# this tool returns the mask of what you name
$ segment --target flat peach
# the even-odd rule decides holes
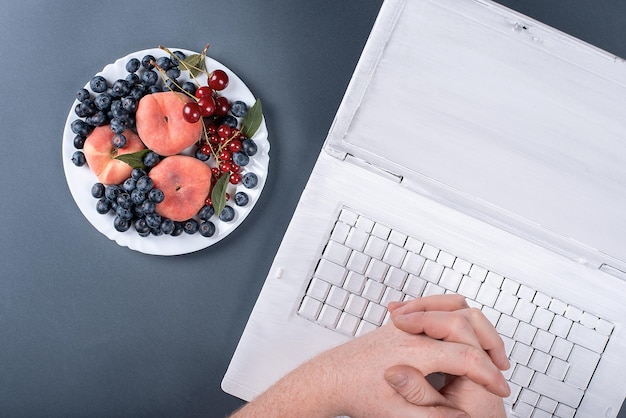
[[[202,136],[202,122],[190,123],[183,119],[183,106],[192,99],[182,93],[177,93],[169,91],[150,94],[143,97],[139,102],[136,114],[136,125],[138,134],[147,147],[158,154],[164,156],[169,156],[177,154],[193,144]]]
[[[184,155],[174,155],[164,159],[149,171],[149,175],[153,182],[154,187],[164,192],[164,200],[156,206],[157,214],[175,221],[185,221],[196,215],[203,206],[211,190],[211,180],[212,174],[209,166],[196,158]]]
[[[132,171],[132,167],[124,162],[116,159],[115,156],[130,153],[137,152],[146,148],[138,136],[131,130],[126,130],[122,133],[126,138],[127,142],[125,147],[119,149],[114,147],[111,142],[114,135],[109,125],[96,127],[86,139],[83,150],[90,170],[95,174],[100,182],[104,184],[119,184],[129,177]]]

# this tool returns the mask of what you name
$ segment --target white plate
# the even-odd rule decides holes
[[[131,227],[127,232],[118,232],[113,225],[114,214],[100,215],[95,208],[97,200],[91,196],[91,188],[98,180],[87,166],[77,167],[70,161],[75,150],[73,143],[74,135],[71,129],[71,123],[78,118],[73,110],[79,101],[77,99],[71,107],[64,129],[62,148],[62,157],[65,175],[71,194],[82,213],[97,230],[120,245],[143,253],[155,255],[179,255],[201,250],[218,242],[227,236],[244,221],[258,200],[266,181],[268,170],[270,145],[268,141],[268,134],[264,118],[258,130],[252,138],[258,147],[258,152],[250,159],[250,163],[242,169],[241,173],[254,172],[258,178],[258,183],[255,188],[247,189],[241,184],[236,186],[229,184],[228,192],[232,198],[226,203],[235,210],[235,218],[229,222],[220,221],[215,214],[210,220],[216,225],[216,233],[211,237],[204,237],[198,233],[191,235],[184,233],[176,237],[167,235],[142,237]],[[254,104],[255,98],[241,79],[224,65],[211,58],[206,57],[206,67],[208,71],[223,69],[229,75],[229,85],[220,93],[231,101],[242,100],[250,107]],[[160,49],[156,48],[134,52],[106,66],[98,75],[103,75],[111,84],[114,80],[127,77],[126,64],[132,57],[140,59],[149,54],[157,57],[169,55]],[[249,203],[242,207],[236,206],[233,199],[236,191],[245,191],[249,197]],[[179,50],[188,55],[196,52],[170,47],[171,51]],[[187,81],[188,72],[183,71],[179,81]],[[206,84],[206,76],[197,77],[201,84]],[[85,87],[91,91],[88,82]],[[211,157],[209,164],[214,161]]]

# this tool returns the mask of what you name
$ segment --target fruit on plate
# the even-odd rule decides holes
[[[97,177],[100,182],[104,184],[118,184],[122,182],[131,175],[132,167],[122,161],[115,159],[116,156],[124,154],[137,152],[145,149],[143,142],[132,130],[128,129],[123,132],[126,142],[124,148],[118,148],[114,146],[113,139],[115,135],[108,126],[99,126],[94,129],[85,140],[83,151],[88,165],[90,169]]]
[[[194,157],[183,155],[174,155],[164,159],[149,171],[149,176],[153,182],[155,188],[160,189],[164,195],[164,200],[156,205],[156,212],[163,217],[176,221],[184,221],[196,215],[204,205],[207,197],[211,191],[211,167]]]
[[[181,93],[167,91],[146,95],[140,99],[136,112],[136,128],[139,136],[148,148],[160,155],[167,156],[178,154],[198,141],[202,134],[202,121],[190,123],[183,118],[183,107],[192,99]]]

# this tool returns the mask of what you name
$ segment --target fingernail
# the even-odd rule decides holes
[[[395,388],[400,388],[407,384],[408,379],[407,375],[403,374],[395,374],[387,377],[387,381],[391,386]]]
[[[505,379],[500,385],[502,390],[503,395],[504,394],[506,395],[503,397],[507,397],[511,394],[511,390],[510,387],[506,381]]]

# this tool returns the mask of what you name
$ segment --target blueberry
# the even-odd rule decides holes
[[[105,189],[105,187],[103,183],[97,182],[92,186],[91,191],[91,195],[95,198],[99,199],[104,197]]]
[[[132,202],[136,205],[140,205],[146,200],[146,196],[145,192],[140,191],[136,189],[134,189],[130,192],[131,194],[131,198]]]
[[[135,73],[139,68],[141,64],[141,62],[136,58],[131,58],[126,64],[125,68],[127,72],[131,73]]]
[[[151,63],[156,60],[154,56],[152,55],[147,55],[142,58],[141,63],[144,68],[148,70],[151,70],[155,66]]]
[[[142,213],[147,216],[149,214],[154,213],[156,209],[156,205],[153,201],[145,199],[141,204],[140,208]]]
[[[202,207],[198,213],[199,218],[204,221],[208,220],[209,219],[213,216],[215,212],[213,207],[206,205]]]
[[[128,96],[121,98],[121,105],[123,109],[127,112],[131,112],[133,113],[136,111],[137,107],[137,100],[132,97]]]
[[[125,147],[127,142],[126,136],[121,133],[114,135],[111,141],[113,146],[118,149],[121,148]]]
[[[119,98],[123,97],[129,93],[130,91],[130,86],[126,80],[124,79],[119,79],[115,81],[111,87],[111,90],[113,97],[119,97]]]
[[[178,66],[180,63],[180,61],[184,61],[186,58],[186,56],[184,52],[178,50],[173,52],[174,57],[172,57],[170,58],[172,62],[173,65]]]
[[[238,124],[238,123],[237,119],[233,116],[232,115],[228,115],[221,119],[221,124],[223,124],[227,125],[232,128],[236,128]]]
[[[82,102],[90,98],[90,94],[88,90],[84,88],[82,88],[78,90],[76,94],[76,97],[79,102]]]
[[[231,108],[230,110],[233,115],[237,117],[241,117],[245,116],[248,110],[248,108],[245,102],[239,100],[232,103]]]
[[[135,73],[130,73],[132,74],[128,74],[125,79],[129,85],[132,91],[132,89],[134,86],[139,84],[141,80],[139,76]]]
[[[161,203],[164,199],[164,194],[160,189],[154,188],[149,192],[148,196],[150,198],[149,199],[156,203]]]
[[[123,191],[123,189],[118,185],[112,184],[114,185],[109,185],[105,187],[105,198],[112,202],[117,200],[117,198]]]
[[[99,94],[94,100],[94,103],[97,109],[102,110],[106,110],[110,109],[112,101],[112,97],[109,94],[105,93],[101,93],[103,94]]]
[[[137,189],[143,192],[147,193],[151,190],[153,186],[153,182],[151,178],[150,177],[146,175],[147,176],[143,176],[137,180],[136,185],[136,189]]]
[[[125,124],[122,119],[115,117],[110,121],[110,127],[112,131],[116,134],[121,134],[126,128]]]
[[[157,73],[153,70],[148,70],[143,73],[141,78],[144,85],[148,86],[152,86],[156,84],[158,80],[159,77]]]
[[[209,160],[210,156],[211,155],[204,154],[201,150],[201,148],[197,148],[194,153],[195,158],[199,159],[199,160],[204,162]]]
[[[122,192],[117,196],[116,200],[118,204],[119,207],[128,208],[132,207],[132,202],[130,194],[126,192]]]
[[[159,155],[152,151],[150,151],[144,156],[143,161],[144,165],[147,167],[152,167],[156,165],[160,160],[160,159]]]
[[[76,149],[83,149],[86,138],[85,137],[80,135],[77,135],[74,137],[73,144]]]
[[[233,161],[234,163],[241,167],[246,166],[249,162],[250,158],[249,157],[246,153],[242,152],[234,152],[232,156]]]
[[[170,235],[174,236],[178,236],[182,234],[184,230],[184,227],[182,222],[175,221],[174,223],[174,227],[175,226],[173,231]]]
[[[129,221],[132,220],[133,216],[133,211],[129,208],[123,207],[118,205],[115,211],[117,217],[121,218],[120,219]]]
[[[195,83],[188,81],[187,81],[182,84],[182,90],[190,94],[191,95],[195,95],[197,89],[197,85]]]
[[[114,219],[114,226],[117,231],[121,232],[125,232],[130,228],[131,224],[130,220],[126,219],[124,219],[118,215]]]
[[[249,199],[248,195],[244,192],[240,191],[235,194],[234,199],[236,205],[240,206],[244,206],[248,204],[249,200]]]
[[[135,229],[140,236],[145,237],[149,235],[150,233],[150,228],[147,224],[145,220],[145,219],[140,218],[135,221],[134,225]]]
[[[214,235],[216,231],[216,228],[213,222],[209,221],[204,221],[200,223],[199,228],[199,232],[202,236],[206,237],[210,237]]]
[[[175,91],[173,92],[179,91],[179,88],[174,80],[170,79],[167,79],[163,84],[163,90],[166,91]]]
[[[258,149],[258,148],[255,142],[251,139],[246,139],[242,141],[242,148],[243,152],[249,156],[253,156],[257,153]]]
[[[122,184],[122,188],[128,193],[131,193],[134,189],[135,191],[136,183],[136,179],[132,177],[128,177]]]
[[[78,120],[74,120],[71,124],[71,129],[74,134],[79,135],[86,137],[90,134],[93,128],[83,120],[77,119]]]
[[[156,62],[158,66],[159,67],[165,71],[166,71],[172,67],[172,62],[169,57],[164,57],[159,57],[156,61]]]
[[[75,151],[72,156],[72,161],[75,166],[80,167],[86,164],[86,159],[84,153],[81,151]]]
[[[142,85],[136,85],[132,87],[128,97],[132,97],[138,101],[145,95],[147,91],[145,87]]]
[[[230,206],[226,205],[220,213],[219,217],[222,221],[226,222],[231,221],[234,219],[235,213],[234,209]]]
[[[157,92],[162,92],[163,90],[160,86],[156,85],[152,85],[148,87],[148,94],[159,93]]]
[[[137,180],[142,177],[147,175],[146,171],[141,168],[133,168],[132,172],[131,173],[131,177],[136,180]]]
[[[94,101],[90,99],[86,99],[86,100],[76,105],[75,110],[74,108],[75,113],[78,117],[83,118],[90,116],[96,113],[97,109]]]
[[[183,229],[185,233],[190,234],[194,234],[198,231],[199,227],[198,223],[197,221],[193,219],[188,219],[190,220],[185,221],[183,225]]]
[[[258,178],[256,174],[251,172],[244,174],[242,178],[242,183],[247,189],[254,188],[258,183]]]
[[[175,229],[175,225],[173,221],[169,219],[163,219],[163,220],[160,227],[163,234],[169,235],[173,233]]]
[[[160,227],[162,220],[161,216],[155,213],[150,213],[146,214],[145,218],[147,225],[151,228],[160,228]]]
[[[180,78],[181,73],[180,69],[177,67],[172,67],[166,71],[166,75],[170,78],[173,79],[177,79],[179,76]]]
[[[102,198],[97,201],[96,206],[96,211],[100,214],[106,214],[110,211],[111,207],[111,202],[105,198]]]
[[[92,126],[101,126],[106,124],[110,121],[104,111],[100,110],[93,114],[94,115],[88,116],[85,120],[85,122]]]
[[[107,80],[102,76],[94,76],[90,81],[89,85],[90,85],[91,90],[95,93],[101,93],[106,91],[107,90],[109,86]]]

